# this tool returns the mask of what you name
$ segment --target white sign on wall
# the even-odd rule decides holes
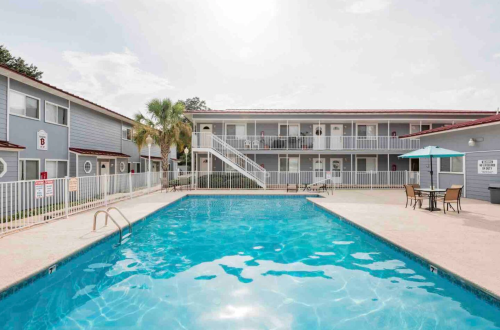
[[[478,174],[497,174],[497,160],[478,160]]]
[[[48,134],[43,130],[41,130],[37,132],[37,149],[40,150],[48,150]]]

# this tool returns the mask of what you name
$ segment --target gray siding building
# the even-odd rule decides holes
[[[302,177],[312,176],[314,181],[318,182],[332,176],[338,184],[349,184],[353,182],[351,173],[356,172],[370,173],[363,177],[370,178],[371,173],[385,172],[378,176],[380,183],[390,184],[391,172],[398,172],[397,175],[404,175],[407,170],[412,176],[421,169],[418,160],[399,159],[398,155],[421,148],[421,142],[416,136],[401,140],[400,136],[462,123],[489,116],[494,112],[488,111],[433,110],[365,110],[265,109],[235,110],[226,110],[187,110],[187,116],[194,124],[192,168],[200,172],[223,171],[236,171],[258,180],[256,173],[269,176],[270,172],[303,173]],[[218,151],[235,150],[229,154],[223,155]]]
[[[55,87],[18,73],[0,65],[0,182],[39,179],[44,171],[50,179],[70,176],[88,176],[108,174],[123,174],[131,172],[139,173],[147,170],[147,147],[139,151],[133,140],[133,120],[127,117]],[[160,151],[157,145],[151,147],[152,170],[160,171]],[[176,168],[176,151],[170,154],[171,162],[170,170]]]
[[[412,138],[419,138],[422,147],[431,146],[436,146],[465,153],[465,157],[436,159],[433,160],[435,183],[438,188],[449,188],[452,184],[464,185],[464,195],[469,198],[484,200],[489,200],[490,196],[488,189],[489,185],[493,183],[500,184],[500,173],[497,166],[500,161],[500,115],[495,115],[477,120],[403,136],[401,138],[405,139]],[[421,186],[430,186],[430,164],[428,159],[420,159]]]

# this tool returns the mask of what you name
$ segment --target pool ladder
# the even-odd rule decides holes
[[[114,207],[110,207],[106,210],[99,210],[94,214],[93,231],[96,231],[97,218],[98,214],[103,213],[106,215],[105,222],[105,226],[107,226],[108,220],[109,217],[117,227],[119,229],[120,243],[121,244],[123,237],[123,232],[122,228],[115,220],[110,214],[111,209],[112,210],[116,210],[125,220],[128,224],[129,231],[129,235],[133,234],[132,233],[132,226],[130,222],[127,218],[118,208]]]

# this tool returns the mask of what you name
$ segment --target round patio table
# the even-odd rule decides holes
[[[429,207],[425,209],[431,211],[437,211],[442,210],[433,206],[436,198],[436,195],[440,193],[445,193],[446,191],[446,189],[440,189],[422,188],[416,188],[413,190],[418,191],[428,193],[429,197]]]

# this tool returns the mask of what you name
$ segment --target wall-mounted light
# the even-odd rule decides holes
[[[483,142],[484,140],[484,138],[470,138],[468,142],[468,144],[470,147],[474,147],[476,144],[476,142]]]

